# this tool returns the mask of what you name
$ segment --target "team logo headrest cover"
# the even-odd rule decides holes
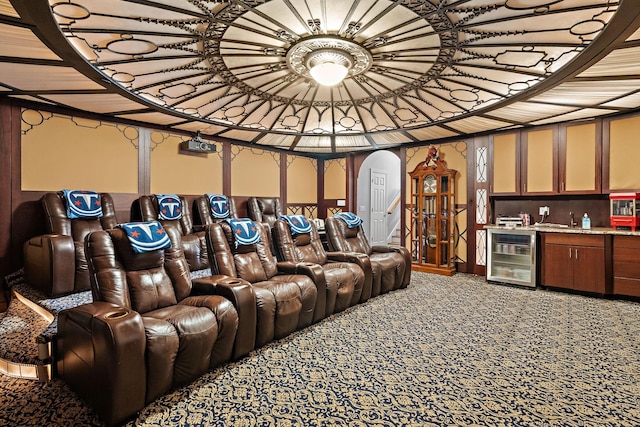
[[[82,218],[98,218],[103,216],[100,196],[96,191],[78,190],[63,190],[63,197],[66,203],[66,209],[67,217],[71,219]]]
[[[151,221],[149,222],[135,222],[120,224],[120,226],[125,232],[130,242],[134,252],[139,253],[149,252],[161,249],[166,249],[171,247],[171,243],[169,238],[159,221]]]
[[[157,195],[157,197],[159,208],[159,219],[164,220],[176,220],[181,218],[183,210],[181,200],[177,195],[173,194],[167,194],[163,195]]]
[[[226,196],[219,194],[206,194],[209,201],[211,213],[213,218],[219,219],[223,219],[229,217],[230,211],[228,200]]]
[[[341,219],[346,223],[349,228],[354,228],[360,226],[363,222],[362,218],[361,218],[353,213],[349,212],[342,212],[332,215]]]
[[[235,240],[236,247],[242,245],[249,245],[259,243],[261,239],[257,224],[252,220],[248,218],[242,218],[240,219],[227,219],[226,221],[230,224]]]
[[[281,215],[280,218],[288,222],[292,235],[302,234],[311,232],[312,228],[309,220],[303,215]]]

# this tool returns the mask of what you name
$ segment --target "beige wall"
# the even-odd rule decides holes
[[[103,192],[126,193],[137,193],[138,183],[138,133],[135,127],[124,126],[31,110],[23,110],[22,115],[21,170],[21,189],[27,191],[57,191],[63,189],[83,189]]]
[[[293,156],[289,155],[287,158],[287,203],[317,203],[317,160],[299,156]]]
[[[347,178],[346,169],[346,159],[332,159],[330,160],[326,160],[324,164],[325,171],[324,172],[324,199],[345,199],[346,197]]]
[[[231,195],[240,196],[280,197],[280,154],[265,150],[236,146],[232,146],[231,169]]]
[[[197,195],[211,193],[222,193],[223,185],[222,145],[217,143],[217,153],[193,153],[187,152],[180,153],[179,144],[185,138],[178,135],[153,131],[150,136],[150,193],[155,194],[192,194]]]

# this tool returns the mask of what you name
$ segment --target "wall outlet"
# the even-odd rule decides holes
[[[539,207],[539,215],[549,215],[550,211],[548,206],[543,206]]]

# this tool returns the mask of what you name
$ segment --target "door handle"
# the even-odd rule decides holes
[[[572,248],[569,248],[569,257],[571,260],[572,256]]]
[[[575,258],[577,261],[578,257],[578,249],[576,249],[575,252]]]

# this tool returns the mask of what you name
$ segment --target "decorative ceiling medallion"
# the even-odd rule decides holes
[[[52,15],[72,47],[120,90],[127,91],[163,112],[210,126],[299,135],[349,135],[443,126],[448,122],[506,106],[512,97],[535,88],[582,53],[601,34],[620,3],[608,0],[507,0],[502,2],[435,0],[346,0],[342,1],[236,0],[225,2],[207,0],[139,1],[117,3],[75,0],[71,3],[52,3]],[[336,56],[334,61],[349,64],[349,71],[342,83],[334,86],[320,86],[312,80],[308,70],[318,59],[319,52]]]
[[[361,46],[348,40],[337,37],[317,36],[313,36],[299,41],[289,49],[286,55],[287,65],[297,74],[307,78],[311,78],[309,72],[313,61],[322,55],[335,61],[347,61],[348,77],[350,78],[367,71],[371,67],[372,61],[372,57],[368,50]],[[331,54],[335,51],[345,54],[344,58],[335,57],[331,58]]]

